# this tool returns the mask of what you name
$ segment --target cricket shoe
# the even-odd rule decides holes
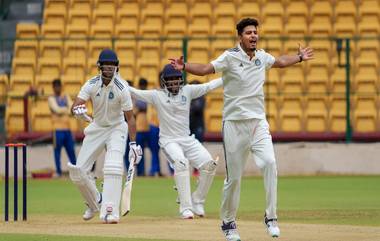
[[[200,217],[204,217],[205,216],[205,212],[203,203],[197,203],[193,202],[193,206],[192,210],[194,214]]]
[[[83,217],[84,220],[87,221],[93,218],[98,211],[99,213],[101,203],[102,201],[102,195],[100,192],[99,194],[98,209],[95,210],[89,207],[87,203],[86,204],[88,207],[85,211],[82,217]]]
[[[104,224],[117,224],[119,221],[119,217],[118,217],[114,215],[113,214],[113,207],[111,206],[107,206],[106,209],[107,214],[104,216],[103,221]]]
[[[278,226],[277,219],[278,218],[268,219],[266,214],[265,212],[264,219],[264,223],[266,226],[268,234],[272,237],[279,237],[280,235],[280,230]]]
[[[192,219],[194,218],[194,214],[193,213],[190,209],[188,209],[184,210],[181,214],[181,218],[184,219]]]
[[[239,234],[237,230],[237,227],[235,221],[227,222],[229,223],[224,223],[224,220],[221,227],[221,228],[224,234],[227,241],[241,241]]]

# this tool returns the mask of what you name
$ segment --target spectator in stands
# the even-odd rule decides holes
[[[265,71],[272,67],[281,68],[287,67],[313,58],[313,51],[310,47],[303,48],[299,46],[298,53],[291,55],[283,55],[276,58],[257,47],[259,38],[258,31],[258,20],[251,18],[244,18],[236,26],[239,42],[236,47],[227,50],[215,60],[207,64],[184,63],[183,57],[169,60],[175,69],[202,76],[218,72],[222,72],[224,91],[223,130],[223,138],[225,150],[226,170],[227,175],[224,184],[223,197],[221,211],[222,225],[221,227],[227,240],[232,241],[240,240],[235,221],[239,204],[241,179],[249,152],[252,152],[257,166],[261,169],[264,177],[264,183],[266,194],[266,207],[264,219],[268,234],[273,237],[277,237],[281,234],[277,222],[277,170],[271,135],[269,131],[269,125],[265,117],[263,85],[265,81]]]
[[[74,142],[72,134],[70,128],[70,121],[71,109],[72,101],[69,95],[62,93],[62,84],[60,79],[56,79],[52,82],[52,86],[54,94],[48,98],[48,104],[52,114],[52,119],[54,132],[53,134],[54,156],[56,168],[56,176],[62,176],[61,163],[61,150],[64,145],[67,154],[71,163],[74,165],[76,164],[76,159],[74,147]]]
[[[148,105],[148,109],[149,129],[149,145],[152,155],[152,159],[151,166],[149,174],[151,176],[164,176],[161,172],[160,166],[159,151],[160,147],[159,146],[159,123],[157,113],[153,106],[152,105]]]

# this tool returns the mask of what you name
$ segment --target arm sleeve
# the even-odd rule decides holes
[[[136,89],[132,87],[129,87],[131,94],[134,98],[148,103],[150,104],[154,104],[154,96],[155,90],[142,90]]]
[[[70,111],[69,107],[62,107],[58,106],[58,104],[56,102],[55,98],[52,96],[51,95],[48,99],[48,104],[50,109],[53,113],[60,114],[65,114],[70,112]]]
[[[129,111],[133,109],[133,107],[131,95],[128,89],[126,88],[123,92],[122,90],[121,107],[122,111]]]
[[[228,65],[228,55],[226,50],[225,52],[216,59],[210,62],[213,66],[215,71],[215,73],[222,72],[226,70]]]
[[[222,78],[218,78],[206,83],[203,84],[189,85],[189,87],[191,91],[191,95],[192,99],[194,99],[206,94],[208,92],[218,88],[222,86],[223,84]]]
[[[93,85],[90,85],[89,81],[87,81],[82,87],[78,95],[79,98],[84,100],[87,101],[88,101],[91,95],[91,90]]]
[[[275,61],[275,57],[270,54],[265,52],[264,54],[265,58],[264,57],[265,61],[265,64],[266,70],[270,69],[274,63]]]

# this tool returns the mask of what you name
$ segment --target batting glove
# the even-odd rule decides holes
[[[142,157],[142,151],[141,146],[136,144],[134,141],[129,143],[129,161],[135,164],[136,166],[141,161]]]
[[[86,114],[87,113],[87,109],[85,105],[83,104],[75,106],[73,108],[73,113],[75,116],[76,117],[84,120],[89,122],[93,121],[91,120],[93,119]]]

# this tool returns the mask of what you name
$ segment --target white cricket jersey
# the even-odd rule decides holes
[[[86,82],[82,87],[78,95],[78,97],[86,101],[91,99],[93,107],[93,117],[96,124],[103,127],[106,127],[118,124],[125,121],[123,112],[126,111],[132,110],[133,106],[127,82],[122,79],[119,75],[115,76],[107,86],[103,85],[100,74],[91,79]]]
[[[255,51],[255,55],[250,61],[250,58],[241,47],[239,43],[238,46],[227,50],[215,60],[211,62],[214,68],[215,72],[222,72],[223,85],[224,91],[224,99],[223,120],[235,120],[250,119],[254,118],[259,119],[265,119],[265,110],[263,86],[265,81],[265,71],[270,68],[275,63],[275,58],[271,55],[260,49]]]
[[[189,117],[191,100],[199,97],[214,89],[222,86],[222,81],[220,77],[207,83],[203,84],[186,85],[182,87],[177,95],[173,96],[166,90],[161,89],[149,90],[140,90],[130,87],[131,95],[137,99],[144,101],[153,105],[157,111],[159,120],[160,136],[160,141],[162,144],[162,139],[169,138],[169,139],[189,136],[190,132],[189,125]]]

